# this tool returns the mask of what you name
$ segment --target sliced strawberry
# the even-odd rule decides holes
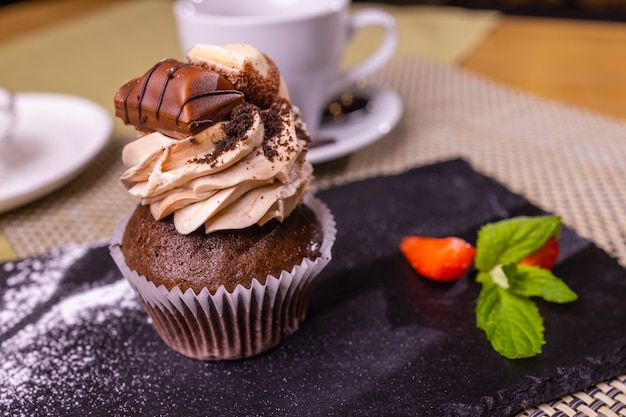
[[[518,262],[520,264],[535,266],[546,269],[552,269],[559,255],[559,244],[556,237],[550,237],[542,247]]]
[[[458,279],[466,272],[473,262],[475,254],[475,248],[465,240],[455,237],[437,238],[417,236],[405,236],[400,243],[400,249],[413,268],[420,274],[427,278],[438,281],[450,281]]]

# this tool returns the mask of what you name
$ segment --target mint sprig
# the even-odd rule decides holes
[[[558,237],[561,229],[561,221],[559,217],[553,216],[540,216],[534,217],[520,216],[484,225],[479,232],[476,247],[475,267],[480,271],[489,271],[496,266],[513,262],[517,262],[542,247],[550,236]]]
[[[476,247],[475,266],[477,270],[477,282],[482,284],[476,309],[476,319],[477,327],[484,331],[493,348],[504,357],[512,359],[533,357],[540,353],[545,342],[544,335],[545,330],[543,319],[536,304],[530,297],[539,297],[550,302],[561,303],[572,302],[578,297],[564,282],[548,270],[533,266],[516,264],[520,260],[541,248],[550,237],[559,235],[561,230],[561,219],[555,216],[545,216],[531,217],[521,216],[494,223],[487,224],[479,231]]]

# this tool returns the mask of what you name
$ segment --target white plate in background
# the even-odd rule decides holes
[[[0,147],[0,212],[4,212],[39,198],[61,187],[77,176],[108,142],[113,126],[112,118],[107,111],[96,103],[80,97],[62,94],[44,93],[17,93],[15,100],[15,122],[12,139]]]

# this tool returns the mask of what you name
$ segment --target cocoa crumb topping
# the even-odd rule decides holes
[[[274,103],[267,109],[261,111],[261,117],[264,124],[265,130],[265,138],[269,139],[279,135],[286,121],[285,119],[288,115],[288,111],[289,109],[285,106],[278,103]]]
[[[271,161],[275,161],[274,160],[279,154],[277,150],[272,146],[268,144],[264,144],[263,147],[264,154],[267,159]]]
[[[226,136],[235,139],[241,139],[245,138],[246,133],[250,130],[254,122],[254,117],[258,109],[255,105],[248,103],[244,103],[234,108],[231,114],[230,122],[225,127]]]
[[[284,130],[289,118],[290,113],[290,109],[287,103],[281,101],[273,103],[269,108],[261,111],[260,113],[265,129],[265,134],[263,144],[263,151],[266,158],[272,161],[280,154],[277,148],[280,146],[284,147],[287,144],[279,142],[281,132]]]
[[[254,122],[254,117],[259,107],[249,103],[244,103],[232,109],[230,120],[223,128],[225,136],[221,139],[215,142],[215,151],[200,157],[193,158],[187,162],[192,163],[215,165],[219,157],[226,152],[235,149],[239,143],[245,140],[248,132],[251,128]]]

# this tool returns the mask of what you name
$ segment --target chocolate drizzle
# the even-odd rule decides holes
[[[127,124],[132,124],[139,130],[149,132],[158,131],[166,135],[181,139],[197,133],[211,125],[227,119],[232,109],[245,101],[243,93],[235,89],[230,82],[217,73],[191,64],[183,63],[173,59],[165,59],[156,64],[141,77],[133,79],[119,88],[115,96],[116,115]]]
[[[165,93],[171,79],[174,78],[174,73],[185,64],[180,63],[174,67],[170,68],[166,73],[166,78],[162,86],[161,92],[159,96],[159,102],[156,111],[155,116],[158,121],[160,115],[160,111],[163,101],[165,97]],[[177,125],[178,123],[178,116],[177,117]]]

